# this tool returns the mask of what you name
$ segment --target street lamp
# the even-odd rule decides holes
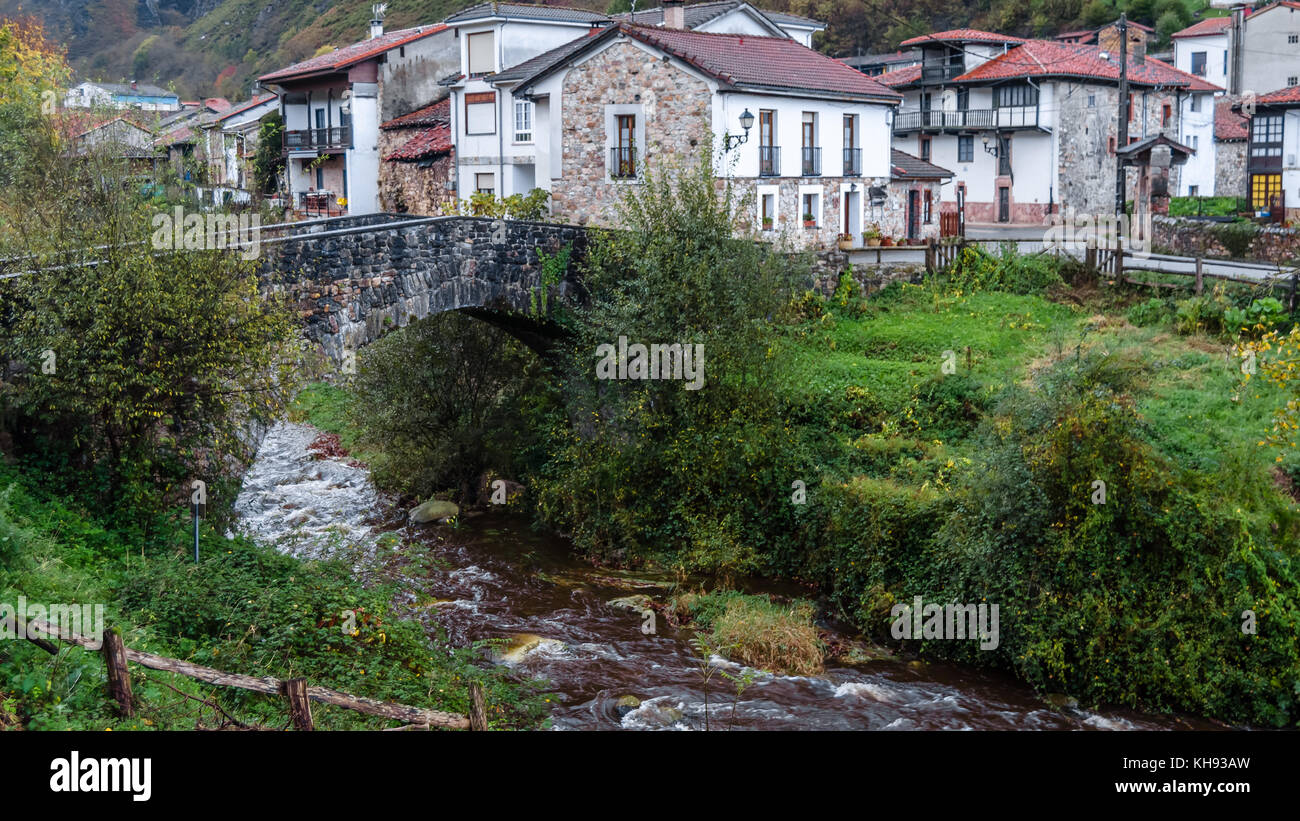
[[[983,148],[986,152],[995,158],[997,158],[999,153],[998,145],[990,146],[990,141],[988,136],[984,135],[982,139]]]
[[[729,151],[733,148],[747,141],[750,130],[754,124],[755,116],[746,108],[739,118],[744,133],[740,135],[724,135],[724,151]]]

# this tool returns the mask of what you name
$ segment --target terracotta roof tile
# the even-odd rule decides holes
[[[1239,112],[1232,109],[1233,105],[1240,102],[1241,98],[1232,96],[1223,96],[1215,99],[1214,124],[1214,138],[1221,141],[1228,141],[1245,140],[1248,135],[1248,119]]]
[[[891,176],[896,179],[940,179],[953,177],[955,173],[920,158],[897,149],[891,149]]]
[[[1169,37],[1176,38],[1206,36],[1224,33],[1231,25],[1231,18],[1226,16],[1203,19],[1184,29],[1174,33]]]
[[[316,74],[338,71],[382,54],[390,50],[446,29],[446,24],[430,25],[388,32],[378,37],[356,43],[261,76],[259,80],[263,82],[277,82]]]
[[[1265,105],[1290,104],[1300,104],[1300,86],[1289,86],[1266,94],[1260,95],[1256,99],[1256,103]]]
[[[1025,42],[1022,38],[975,29],[956,29],[946,31],[927,34],[911,38],[900,43],[900,47],[917,46],[935,42],[955,42],[1018,43]]]
[[[1117,55],[1101,56],[1108,53],[1098,45],[1042,40],[1028,40],[1005,53],[956,78],[956,81],[982,81],[1034,77],[1068,77],[1119,81],[1119,64]],[[1220,87],[1154,59],[1130,60],[1129,77],[1131,83],[1148,86],[1176,86],[1197,91],[1222,91]]]
[[[387,130],[428,126],[449,123],[450,119],[450,97],[445,97],[438,101],[420,108],[409,113],[390,120],[381,124],[380,128]]]

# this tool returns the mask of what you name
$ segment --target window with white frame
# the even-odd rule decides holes
[[[518,143],[533,143],[533,124],[534,104],[527,100],[515,100],[514,105],[514,141]]]
[[[816,192],[804,192],[801,197],[802,209],[802,219],[805,228],[816,228],[820,223],[820,193]]]
[[[476,193],[495,195],[495,173],[475,173],[475,189]]]
[[[775,186],[760,186],[757,191],[757,207],[760,226],[764,231],[776,230],[778,222],[779,187]]]

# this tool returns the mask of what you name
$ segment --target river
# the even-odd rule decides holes
[[[671,582],[667,575],[610,570],[579,561],[564,540],[534,533],[522,517],[496,513],[466,518],[459,527],[406,524],[404,511],[393,509],[374,488],[364,467],[345,458],[319,458],[308,449],[320,432],[306,425],[282,422],[270,428],[246,476],[235,506],[243,532],[301,557],[341,556],[354,562],[360,574],[379,573],[398,578],[405,611],[432,630],[436,621],[454,645],[499,638],[497,662],[548,682],[556,703],[551,720],[556,729],[706,729],[809,730],[1021,729],[1094,730],[1209,728],[1209,722],[1117,710],[1095,712],[1069,707],[1053,709],[1027,687],[1002,674],[955,665],[908,660],[825,623],[825,636],[857,648],[852,662],[830,662],[820,676],[788,676],[758,672],[738,699],[728,679],[715,673],[706,689],[703,670],[722,668],[736,676],[743,668],[717,656],[702,660],[689,641],[692,633],[618,604],[616,600],[642,594],[664,602]],[[780,589],[754,582],[758,591]]]

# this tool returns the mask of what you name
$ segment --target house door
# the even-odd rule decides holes
[[[998,187],[998,222],[1006,223],[1010,221],[1009,187],[1003,186]]]
[[[920,192],[914,189],[909,192],[908,198],[907,219],[907,237],[909,241],[915,240],[919,237],[920,203]]]
[[[861,222],[861,192],[847,191],[844,193],[843,222],[843,233],[850,235],[856,241],[862,229]]]

